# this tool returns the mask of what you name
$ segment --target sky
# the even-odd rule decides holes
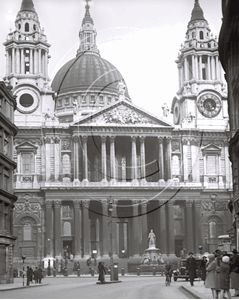
[[[178,90],[178,70],[175,62],[180,48],[180,44],[184,42],[187,25],[190,20],[192,10],[194,6],[194,0],[91,0],[89,4],[91,13],[97,33],[97,44],[101,57],[109,61],[119,70],[126,82],[131,99],[134,104],[157,116],[162,116],[162,107],[165,102],[170,106],[173,98]],[[85,12],[85,0],[33,0],[35,8],[40,20],[41,28],[45,29],[48,41],[51,45],[50,51],[49,74],[51,80],[62,65],[76,56],[76,52],[79,46],[79,32]],[[22,0],[0,0],[0,40],[4,43],[9,32],[15,29],[14,22],[17,14],[20,9]],[[204,12],[204,17],[208,21],[213,35],[219,36],[222,21],[221,0],[199,0],[200,5]],[[3,44],[0,48],[0,81],[5,75],[5,49]]]

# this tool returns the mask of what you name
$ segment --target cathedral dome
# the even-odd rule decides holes
[[[123,78],[119,71],[112,64],[106,60],[95,54],[90,52],[86,52],[69,61],[64,65],[60,69],[55,76],[52,83],[52,88],[57,94],[59,97],[61,94],[82,92],[89,93],[93,93],[99,95],[103,93],[111,94],[113,96],[117,97],[118,93],[118,84]],[[129,100],[129,96],[126,88],[125,98]]]

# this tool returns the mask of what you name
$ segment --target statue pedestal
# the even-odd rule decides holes
[[[158,264],[158,260],[161,260],[161,254],[159,249],[155,247],[150,247],[144,251],[146,257],[148,257],[150,261],[150,264]]]

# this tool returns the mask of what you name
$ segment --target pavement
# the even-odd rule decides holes
[[[191,287],[190,282],[182,282],[181,288],[191,295],[193,298],[198,299],[212,299],[212,292],[210,288],[205,288],[204,283],[205,282],[197,280],[195,281],[194,282],[194,286]],[[231,295],[233,299],[239,299],[239,297],[233,297],[234,293],[235,295],[235,290],[230,289]]]

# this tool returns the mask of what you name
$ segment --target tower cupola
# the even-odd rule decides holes
[[[79,33],[80,43],[79,49],[77,51],[77,56],[82,54],[83,52],[85,53],[89,52],[94,54],[99,55],[99,51],[96,44],[96,36],[97,34],[95,29],[94,28],[94,23],[92,18],[90,14],[90,7],[88,3],[91,0],[86,0],[85,13],[85,15],[82,22],[82,26]]]

